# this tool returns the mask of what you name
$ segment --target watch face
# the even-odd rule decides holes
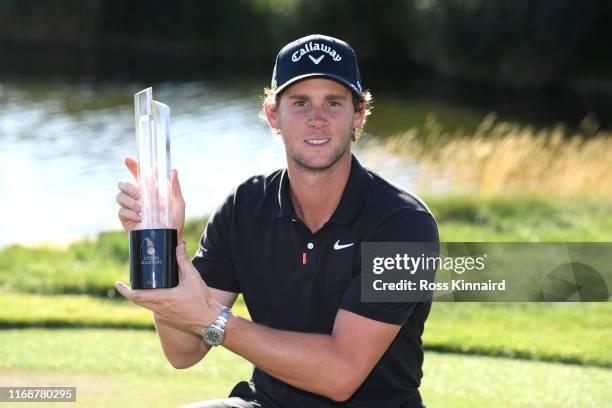
[[[220,345],[223,340],[223,333],[220,331],[214,328],[210,328],[205,332],[204,337],[206,342],[210,345]]]

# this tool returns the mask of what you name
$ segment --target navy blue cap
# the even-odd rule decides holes
[[[361,80],[355,53],[348,43],[332,37],[318,34],[314,34],[296,40],[283,47],[277,56],[272,78],[271,86],[277,95],[290,85],[300,80],[312,77],[324,77],[337,81],[346,86],[353,92],[359,96],[363,95]]]

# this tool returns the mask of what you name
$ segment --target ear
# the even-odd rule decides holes
[[[269,124],[272,129],[279,129],[278,110],[278,106],[273,103],[267,102],[265,103],[264,104],[264,110]]]
[[[366,104],[365,100],[361,99],[359,102],[357,109],[354,115],[353,126],[353,128],[361,128],[363,127],[365,122]]]

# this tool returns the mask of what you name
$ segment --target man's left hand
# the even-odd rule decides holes
[[[173,288],[163,289],[146,289],[134,290],[120,281],[115,282],[116,289],[125,297],[133,302],[154,312],[157,319],[166,321],[180,329],[200,335],[203,329],[213,323],[220,313],[222,307],[213,298],[208,287],[189,259],[183,241],[177,247],[176,251],[179,270],[179,285]]]

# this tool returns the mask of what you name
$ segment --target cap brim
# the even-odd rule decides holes
[[[328,78],[340,83],[348,88],[359,97],[363,97],[363,92],[356,87],[348,81],[341,77],[333,74],[321,72],[316,72],[314,73],[310,73],[294,77],[283,84],[282,86],[278,87],[274,90],[274,94],[277,95],[291,85],[295,84],[295,83],[305,79],[316,77]]]

